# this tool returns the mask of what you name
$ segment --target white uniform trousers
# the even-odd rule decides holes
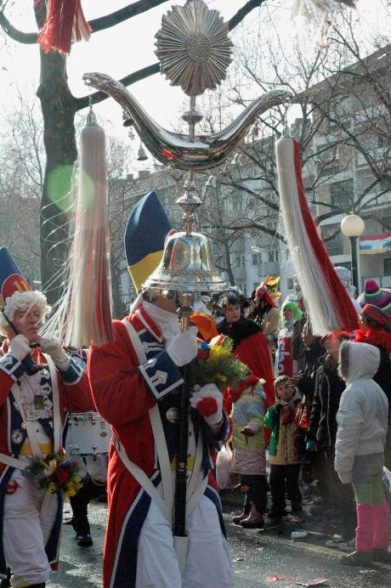
[[[186,525],[186,530],[188,537],[188,546],[185,572],[182,579],[175,550],[171,527],[157,505],[152,501],[151,505],[141,531],[138,546],[136,588],[203,588],[212,584],[214,588],[233,588],[233,573],[226,540],[222,533],[216,508],[214,504],[206,497],[202,496],[200,502],[187,518]]]
[[[50,533],[56,515],[57,497],[46,493],[42,489],[38,489],[34,482],[25,477],[20,471],[16,471],[10,479],[11,484],[14,480],[19,484],[14,494],[5,494],[3,540],[5,557],[7,564],[12,570],[12,586],[21,586],[46,582],[49,577],[51,569],[45,550],[45,545]]]

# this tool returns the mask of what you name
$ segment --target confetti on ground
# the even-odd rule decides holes
[[[297,581],[296,584],[304,587],[311,588],[319,586],[323,586],[327,584],[327,580],[323,578],[315,578],[315,579],[303,581]]]
[[[268,582],[287,581],[291,581],[295,579],[293,577],[285,576],[274,575],[269,577],[267,577],[266,580]]]

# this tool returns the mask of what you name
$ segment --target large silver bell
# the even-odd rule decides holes
[[[161,290],[175,290],[186,293],[209,293],[220,292],[227,289],[226,284],[221,277],[213,262],[209,241],[203,234],[192,232],[177,232],[167,238],[161,262],[154,272],[150,275],[143,285],[144,288],[151,288]]]

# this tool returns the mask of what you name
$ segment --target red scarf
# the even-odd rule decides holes
[[[227,388],[226,393],[232,403],[238,401],[245,390],[250,387],[254,388],[257,383],[258,383],[259,379],[257,376],[251,375],[241,382],[235,390],[230,389],[232,388]]]
[[[381,328],[371,327],[360,329],[355,332],[354,341],[367,343],[378,347],[382,347],[388,351],[388,353],[391,353],[391,332],[385,330]]]

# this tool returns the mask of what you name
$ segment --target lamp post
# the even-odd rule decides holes
[[[352,214],[353,215],[347,215],[341,222],[341,230],[344,235],[350,239],[351,255],[352,282],[356,289],[357,293],[359,292],[359,269],[357,245],[357,238],[363,233],[365,225],[363,220],[360,216]]]

